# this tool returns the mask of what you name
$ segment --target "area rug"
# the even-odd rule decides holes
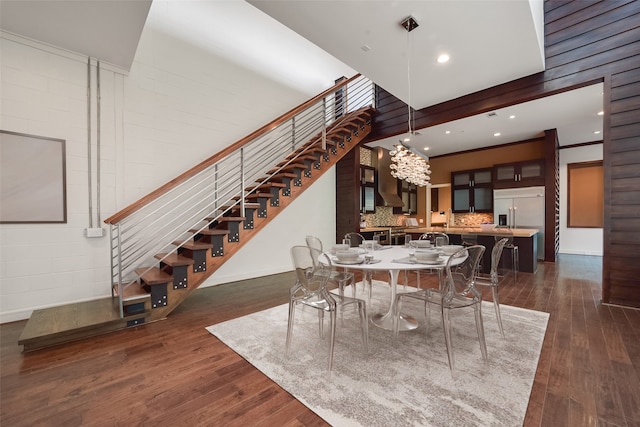
[[[369,352],[365,355],[360,337],[360,327],[355,309],[346,310],[338,322],[333,371],[327,372],[328,351],[327,342],[319,339],[317,311],[310,309],[297,311],[291,355],[286,358],[285,349],[288,309],[286,304],[208,327],[210,332],[333,426],[518,426],[523,424],[549,314],[503,305],[501,309],[505,335],[504,340],[499,332],[492,303],[484,301],[482,307],[489,361],[483,363],[471,310],[455,310],[452,316],[454,353],[456,366],[455,378],[450,374],[439,310],[432,310],[430,323],[427,329],[423,307],[419,302],[405,301],[402,312],[413,316],[420,322],[418,329],[401,333],[394,344],[391,332],[369,324]],[[387,286],[376,284],[369,310],[369,315],[388,310],[390,292]]]

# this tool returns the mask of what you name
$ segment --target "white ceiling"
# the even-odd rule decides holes
[[[152,0],[87,0],[83,1],[73,0],[0,0],[0,28],[6,31],[104,61],[128,71],[130,69]]]
[[[542,22],[542,6],[540,0],[532,4],[540,6],[534,10],[528,0],[468,0],[464,1],[438,0],[371,1],[367,0],[247,0],[252,4],[364,75],[412,107],[419,109],[504,83],[544,70],[544,55],[540,46],[544,37],[536,31],[536,21]],[[409,15],[420,25],[409,33],[401,24]],[[445,64],[438,64],[437,57],[445,52],[452,58]],[[409,79],[412,88],[409,94]]]
[[[239,62],[285,81],[311,96],[330,86],[337,70],[357,70],[399,98],[418,109],[538,72],[544,68],[541,41],[542,2],[536,0],[467,0],[463,1],[409,0],[286,0],[221,0],[215,1],[161,0],[129,0],[0,0],[0,25],[3,30],[89,56],[129,71],[144,25],[160,25],[184,40],[205,45]],[[416,148],[430,145],[429,156],[532,138],[546,129],[558,128],[562,145],[599,140],[592,132],[602,128],[602,119],[595,115],[602,107],[601,86],[594,90],[583,89],[508,108],[490,120],[484,115],[426,129],[419,129]],[[399,23],[411,14],[420,26],[408,34]],[[447,64],[438,64],[434,58],[445,51],[452,57]],[[398,140],[394,137],[377,143],[388,148]],[[514,110],[516,119],[504,119]],[[497,130],[503,134],[498,139],[492,135]],[[452,130],[445,138],[444,129]],[[272,18],[251,5],[269,13]]]
[[[599,83],[582,88],[500,109],[494,111],[427,128],[419,129],[408,145],[419,150],[429,149],[424,151],[428,156],[433,156],[542,137],[544,130],[557,129],[560,146],[564,146],[602,140],[603,123],[602,118],[598,113],[602,111],[602,98],[603,84]],[[390,149],[399,142],[399,136],[370,142],[369,146],[380,146]]]

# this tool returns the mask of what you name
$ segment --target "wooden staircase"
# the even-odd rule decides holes
[[[120,318],[116,285],[113,298],[34,311],[18,342],[26,352],[79,339],[163,319],[242,247],[306,189],[351,150],[355,148],[371,130],[372,108],[365,108],[347,114],[327,129],[324,148],[321,135],[317,135],[268,172],[269,181],[261,180],[246,190],[252,192],[246,198],[244,216],[240,216],[240,200],[219,209],[225,214],[214,221],[210,218],[202,218],[202,224],[191,229],[192,237],[185,241],[176,241],[177,253],[157,253],[158,265],[141,266],[135,270],[140,279],[125,288],[122,296],[124,316]]]

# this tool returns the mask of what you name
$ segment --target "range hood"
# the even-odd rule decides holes
[[[378,187],[377,207],[378,206],[403,207],[403,201],[398,195],[398,186],[397,179],[391,175],[391,157],[388,150],[378,146],[376,150],[377,154]]]

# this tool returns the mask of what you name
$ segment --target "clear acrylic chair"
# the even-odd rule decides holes
[[[449,237],[446,233],[440,232],[428,232],[423,234],[422,234],[419,239],[422,240],[429,240],[433,246],[435,246],[437,242],[443,242],[440,244],[449,245],[450,239],[449,241]],[[436,240],[437,238],[441,238],[441,240]]]
[[[511,262],[514,285],[517,281],[517,273],[519,269],[519,250],[517,245],[515,245],[513,236],[511,235],[506,237],[508,241],[504,246],[504,249],[511,251]],[[501,236],[495,236],[495,240],[497,241],[503,237]]]
[[[330,272],[329,281],[337,284],[340,295],[342,298],[344,295],[344,288],[347,286],[352,286],[352,296],[356,298],[355,278],[354,273],[347,271],[338,271],[333,268]],[[324,252],[322,241],[317,236],[308,235],[305,239],[308,247],[316,250],[320,252]]]
[[[475,284],[482,286],[490,286],[499,329],[502,336],[504,338],[503,326],[500,313],[498,293],[498,288],[501,276],[498,273],[498,268],[503,249],[508,241],[508,238],[502,238],[493,247],[491,255],[491,267],[490,274],[476,274]]]
[[[328,370],[332,371],[336,328],[336,318],[337,311],[348,305],[353,304],[358,308],[362,332],[362,336],[365,352],[368,352],[368,320],[365,302],[363,300],[336,295],[328,292],[327,285],[332,267],[331,260],[329,256],[307,246],[293,246],[290,251],[291,256],[296,275],[296,282],[290,291],[288,323],[286,341],[286,355],[290,354],[296,309],[298,305],[304,305],[318,310],[319,330],[320,339],[324,338],[324,314],[329,313],[329,335]]]
[[[449,237],[446,233],[440,232],[429,232],[422,234],[419,238],[419,240],[427,240],[431,242],[431,246],[436,247],[436,241],[440,245],[449,245]],[[416,285],[417,289],[421,289],[420,278],[421,270],[417,270],[415,270],[416,274]],[[432,269],[422,270],[422,272],[428,271],[430,274],[434,274]],[[441,272],[440,268],[437,271],[440,281]]]
[[[455,366],[452,342],[450,311],[456,309],[470,307],[474,309],[476,328],[483,359],[487,361],[487,352],[481,310],[481,303],[482,299],[481,292],[475,288],[474,281],[477,271],[477,267],[484,252],[484,246],[477,245],[464,248],[457,252],[449,258],[445,268],[445,278],[442,290],[432,289],[426,289],[415,292],[398,294],[395,302],[396,306],[393,327],[394,340],[398,337],[399,319],[399,314],[402,310],[402,300],[409,298],[417,299],[425,302],[425,313],[427,320],[427,331],[429,321],[431,304],[440,305],[446,347],[451,375],[454,376]],[[466,257],[462,263],[455,265],[454,261],[461,257]]]
[[[356,248],[364,246],[365,239],[366,240],[362,234],[355,232],[345,233],[345,239],[350,239],[350,244],[352,248]],[[366,292],[367,290],[367,282],[368,284],[368,301],[370,304],[372,292],[373,272],[370,270],[363,270],[363,287]],[[349,269],[344,269],[347,271]],[[355,284],[354,287],[355,290]]]

